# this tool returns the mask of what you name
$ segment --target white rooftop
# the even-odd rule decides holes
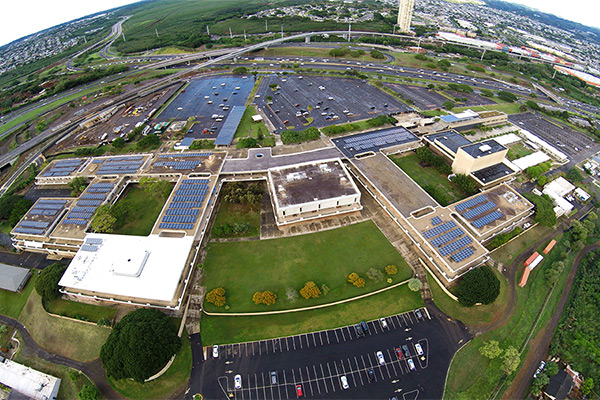
[[[0,363],[0,383],[32,399],[39,400],[48,400],[55,399],[58,393],[61,380],[53,376],[41,372],[10,360],[6,360]]]
[[[575,189],[575,186],[573,185],[563,177],[559,177],[544,186],[543,193],[548,194],[551,198],[550,192],[555,193],[558,197],[563,197]]]
[[[493,139],[495,140],[502,145],[506,146],[517,142],[522,140],[519,136],[514,133],[509,133],[504,135],[496,137]]]
[[[70,292],[87,291],[97,292],[99,296],[106,297],[116,296],[136,298],[140,300],[169,302],[174,299],[194,238],[190,236],[169,238],[152,235],[146,237],[93,233],[86,235],[84,244],[76,254],[59,283]]]
[[[512,161],[514,165],[516,165],[519,169],[524,170],[528,168],[550,160],[550,157],[542,151],[538,151],[528,155]]]

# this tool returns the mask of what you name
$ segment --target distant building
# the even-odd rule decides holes
[[[545,185],[542,193],[549,196],[555,206],[554,210],[557,217],[570,213],[574,208],[573,204],[568,201],[565,197],[577,188],[564,178],[560,177]]]
[[[25,398],[37,400],[49,400],[56,399],[59,389],[61,381],[60,379],[33,369],[24,365],[8,360],[4,360],[4,362],[0,362],[0,383],[12,389],[10,398]],[[12,391],[19,393],[15,396]]]
[[[0,264],[0,289],[6,290],[14,292],[20,292],[25,286],[27,282],[31,275],[30,269],[20,267],[12,266],[4,264]]]
[[[399,0],[399,7],[398,18],[397,22],[400,33],[409,33],[411,24],[412,16],[414,5],[414,0]]]

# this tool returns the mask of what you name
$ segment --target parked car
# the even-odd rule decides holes
[[[214,345],[213,347],[213,351],[212,352],[213,358],[218,358],[219,356],[219,349],[218,345]]]
[[[271,383],[272,385],[276,385],[278,380],[278,376],[277,371],[271,371],[270,373]]]
[[[409,368],[412,372],[413,371],[416,369],[414,362],[412,359],[408,359],[408,362]]]
[[[410,357],[410,353],[409,349],[407,345],[402,345],[402,349],[404,353],[405,358],[406,357]]]
[[[419,320],[423,320],[423,315],[421,311],[422,310],[417,309],[415,312],[416,315]]]
[[[402,360],[404,358],[402,350],[400,348],[396,348],[396,353],[399,360]]]
[[[242,388],[242,379],[240,374],[236,374],[234,378],[234,388],[238,390]]]
[[[533,376],[534,380],[544,369],[546,364],[545,361],[541,361],[540,365],[536,371]]]
[[[380,351],[379,350],[376,354],[380,365],[384,365],[385,363],[385,359],[382,352]]]
[[[355,330],[358,337],[364,336],[364,333],[362,328],[360,324],[356,324],[355,326]]]
[[[388,325],[385,318],[380,318],[380,321],[379,319],[382,328],[385,329],[389,326]]]
[[[373,369],[368,369],[367,372],[367,376],[369,381],[373,381],[375,379],[375,375]]]
[[[424,353],[422,348],[420,344],[416,343],[418,344],[415,344],[415,348],[418,355],[423,355]]]
[[[302,385],[301,384],[297,384],[296,387],[296,391],[298,399],[299,398],[303,397]]]
[[[340,379],[341,384],[343,389],[345,390],[349,388],[348,380],[347,380],[346,376],[341,376]]]
[[[366,333],[370,330],[369,329],[367,325],[363,320],[361,323],[360,322],[362,328],[365,333]]]

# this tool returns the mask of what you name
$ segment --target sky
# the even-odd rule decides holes
[[[133,3],[138,0],[51,0],[11,0],[3,2],[2,9],[3,20],[0,26],[0,46],[19,38],[86,15],[127,4]],[[512,2],[526,5],[557,16],[591,26],[600,27],[600,20],[598,16],[600,9],[600,2],[596,0],[512,0]]]

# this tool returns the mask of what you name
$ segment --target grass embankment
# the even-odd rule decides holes
[[[423,188],[427,186],[433,187],[439,193],[445,193],[447,200],[447,204],[441,204],[444,206],[461,200],[468,197],[468,196],[448,180],[446,175],[441,174],[439,171],[432,167],[422,167],[416,154],[411,153],[401,156],[390,156],[391,160],[395,163],[414,180],[417,184]]]
[[[255,106],[247,106],[235,134],[234,138],[245,138],[249,137],[258,139],[259,133],[262,133],[264,139],[259,140],[259,144],[263,147],[275,145],[275,138],[271,135],[263,121],[254,122],[251,117],[258,114]]]
[[[118,234],[145,236],[149,235],[165,203],[168,196],[163,199],[159,199],[150,195],[142,188],[138,185],[132,185],[127,191],[126,195],[118,202],[128,202],[130,210],[122,226],[116,228],[114,233]]]
[[[248,204],[242,204],[230,203],[223,200],[220,204],[217,212],[213,226],[213,231],[212,235],[214,236],[214,227],[225,224],[233,225],[237,223],[247,223],[250,225],[249,229],[245,232],[228,236],[229,237],[254,237],[260,235],[260,207],[254,208]]]
[[[37,273],[34,271],[32,276],[27,284],[21,293],[15,293],[5,290],[0,290],[0,314],[13,318],[18,318],[22,311],[31,293],[35,286],[35,282],[37,279]]]
[[[314,310],[276,315],[243,317],[213,316],[203,315],[201,321],[202,341],[205,346],[216,344],[235,343],[287,336],[309,332],[331,329],[356,323],[363,320],[371,320],[415,309],[424,305],[419,292],[411,292],[405,284],[401,286],[369,297],[330,307]]]
[[[141,399],[163,399],[172,398],[172,395],[182,390],[186,384],[190,376],[192,367],[192,355],[190,342],[187,333],[184,331],[182,335],[182,346],[177,354],[173,363],[163,375],[152,381],[142,384],[128,380],[115,380],[108,378],[109,384],[118,392],[129,399],[136,400]]]
[[[500,281],[500,293],[498,297],[492,304],[470,307],[465,307],[448,296],[431,276],[428,272],[428,278],[433,297],[435,303],[443,312],[456,319],[461,320],[464,324],[475,326],[490,323],[506,308],[508,300],[508,281],[496,269],[492,269]]]
[[[378,282],[368,279],[366,273],[371,267],[382,272],[386,265],[395,264],[400,272],[392,277],[395,283],[408,279],[413,275],[411,269],[371,220],[361,223],[332,230],[292,237],[255,241],[218,243],[209,243],[205,265],[204,283],[209,290],[218,287],[225,288],[229,310],[206,303],[205,309],[214,312],[254,312],[291,309],[333,302],[370,292],[390,285],[383,279]],[[309,281],[314,281],[321,289],[323,293],[319,298],[290,300],[286,294],[289,287],[297,292]],[[252,297],[255,292],[269,290],[278,295],[277,302],[270,306],[253,304]],[[354,271],[366,280],[366,285],[360,289],[347,281],[348,275]]]
[[[91,322],[95,323],[102,319],[109,321],[113,320],[117,310],[116,307],[106,307],[82,303],[62,299],[58,298],[58,299],[53,300],[47,304],[47,308],[48,312],[59,315]]]
[[[541,264],[532,271],[527,284],[524,288],[516,287],[517,305],[508,322],[500,328],[476,337],[456,354],[450,367],[445,394],[444,398],[453,398],[486,399],[490,397],[503,375],[502,364],[500,357],[490,360],[482,356],[479,352],[479,348],[488,340],[498,340],[501,348],[506,349],[509,345],[519,349],[530,333],[551,289],[544,277],[544,269],[560,258],[561,253],[565,252],[564,239],[552,251]],[[544,310],[534,331],[532,337],[543,327],[547,324],[554,312],[559,300],[575,255],[570,253],[565,263],[568,267],[561,273],[556,287],[552,293],[549,302]],[[497,396],[501,397],[502,393],[510,384],[516,374],[512,373]],[[523,267],[519,265],[514,284],[520,279]],[[521,354],[521,360],[526,359],[527,345]],[[541,251],[545,244],[537,250]]]
[[[48,351],[57,354],[80,361],[89,361],[98,357],[101,347],[110,333],[110,329],[82,323],[51,316],[43,309],[39,295],[33,291],[30,296],[18,319],[25,325],[36,342]]]
[[[507,114],[515,114],[521,112],[520,108],[520,104],[516,103],[499,103],[501,104],[496,104],[481,106],[459,107],[451,109],[455,113],[461,112],[465,110],[470,109],[477,112],[480,111],[485,111],[494,110],[503,112]]]
[[[542,238],[553,229],[539,224],[527,230],[515,239],[503,246],[493,251],[491,255],[495,260],[506,265],[511,263],[518,255]]]

